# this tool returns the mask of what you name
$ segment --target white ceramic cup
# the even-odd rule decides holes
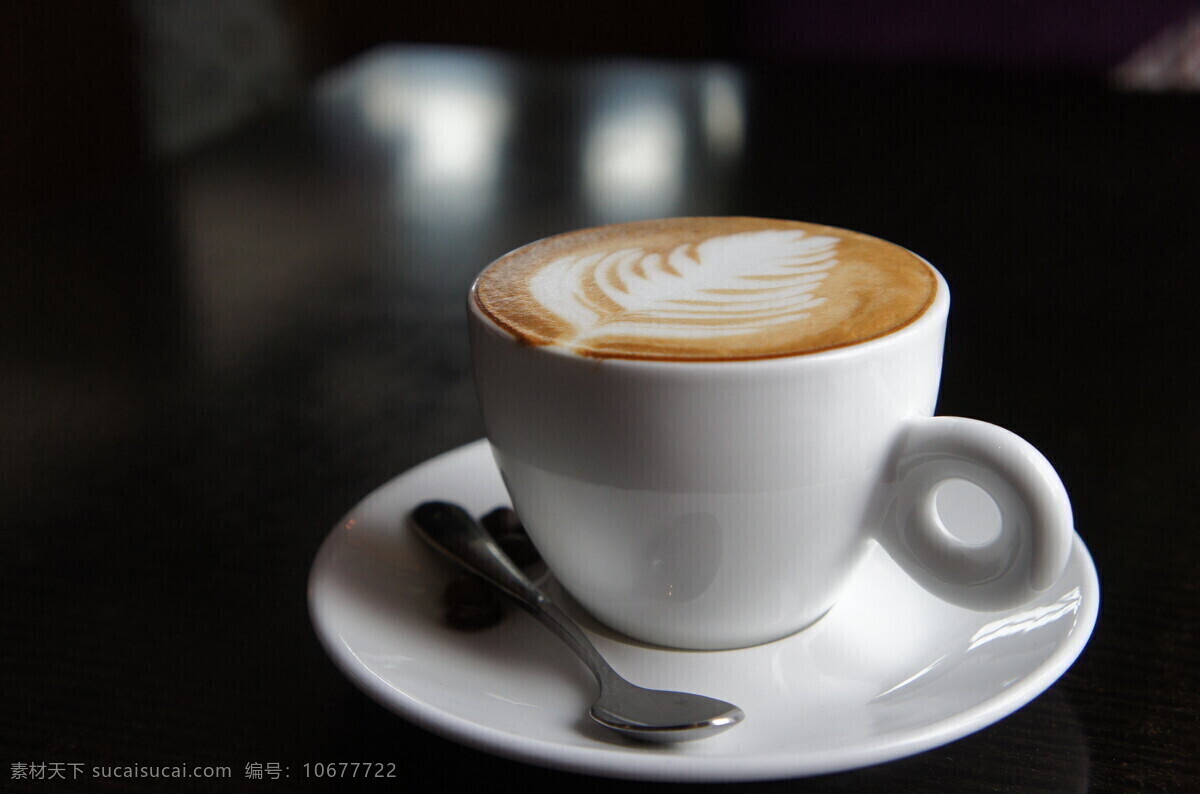
[[[1052,585],[1066,565],[1074,530],[1069,500],[1057,474],[1038,450],[1007,430],[975,420],[932,416],[939,384],[949,296],[945,280],[937,272],[935,301],[915,321],[883,337],[822,352],[746,361],[695,362],[587,358],[557,347],[522,344],[469,301],[471,347],[476,385],[489,442],[516,510],[555,577],[596,618],[620,632],[649,643],[692,649],[734,648],[774,640],[803,629],[829,611],[872,545],[878,543],[920,584],[946,601],[981,610],[1012,608]],[[937,509],[938,488],[954,479],[968,480],[992,497],[1001,518],[995,538],[981,543],[966,542],[948,531]]]

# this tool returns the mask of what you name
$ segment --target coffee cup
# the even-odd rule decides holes
[[[1007,430],[974,419],[934,416],[950,294],[944,279],[927,261],[901,247],[857,232],[815,224],[756,218],[673,218],[579,230],[533,242],[492,262],[475,280],[468,300],[472,362],[487,437],[514,507],[556,579],[595,619],[637,640],[676,648],[725,650],[779,639],[815,623],[834,605],[871,549],[880,544],[906,573],[940,599],[978,610],[1011,609],[1053,584],[1067,563],[1073,532],[1070,502],[1058,476],[1041,452]],[[938,491],[957,479],[973,484],[994,501],[999,528],[980,542],[951,533],[938,509]]]

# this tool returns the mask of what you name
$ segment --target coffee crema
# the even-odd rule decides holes
[[[933,302],[938,284],[932,270],[922,259],[897,245],[853,231],[802,222],[737,217],[667,219],[620,224],[570,232],[536,241],[497,259],[477,278],[471,297],[484,314],[525,344],[558,346],[583,356],[602,358],[703,361],[758,359],[813,353],[867,341],[895,331],[918,319]]]

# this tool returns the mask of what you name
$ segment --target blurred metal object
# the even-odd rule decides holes
[[[1184,20],[1169,27],[1139,48],[1113,70],[1112,79],[1117,87],[1130,90],[1153,91],[1200,91],[1200,12],[1196,12]]]
[[[498,255],[529,240],[567,229],[644,218],[692,214],[727,214],[745,127],[742,77],[734,67],[718,63],[690,66],[623,61],[586,65],[536,63],[489,52],[428,47],[378,50],[327,76],[317,88],[317,110],[341,159],[363,165],[340,176],[352,180],[387,181],[374,195],[386,195],[384,206],[358,208],[362,220],[370,222],[390,246],[379,253],[403,270],[405,261],[422,264],[401,278],[420,278],[422,287],[450,291],[464,289],[476,272]]]

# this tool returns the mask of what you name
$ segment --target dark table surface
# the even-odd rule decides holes
[[[366,784],[378,789],[422,780],[452,791],[478,780],[603,790],[646,786],[535,768],[460,747],[407,724],[354,688],[321,651],[306,610],[306,578],[319,545],[341,516],[371,490],[422,460],[482,436],[467,360],[463,296],[474,274],[496,255],[545,234],[614,220],[688,214],[761,215],[817,221],[868,231],[924,254],[948,277],[954,296],[939,413],[978,417],[1013,429],[1043,450],[1061,473],[1100,575],[1103,598],[1097,630],[1077,663],[1050,689],[1017,713],[963,740],[896,762],[821,778],[753,784],[760,790],[1119,791],[1200,789],[1197,610],[1200,573],[1197,268],[1200,263],[1200,99],[1116,92],[1095,78],[922,68],[749,67],[702,63],[530,61],[478,52],[395,48],[376,51],[320,79],[306,103],[182,158],[75,197],[49,216],[5,233],[10,276],[0,294],[3,321],[0,593],[0,781],[18,790],[162,790],[144,780],[14,781],[25,769],[168,764],[230,766],[231,780],[178,782],[181,790],[324,790],[331,783],[298,774],[304,763],[357,760],[398,764],[401,780]],[[280,764],[290,778],[248,780],[247,764]]]

